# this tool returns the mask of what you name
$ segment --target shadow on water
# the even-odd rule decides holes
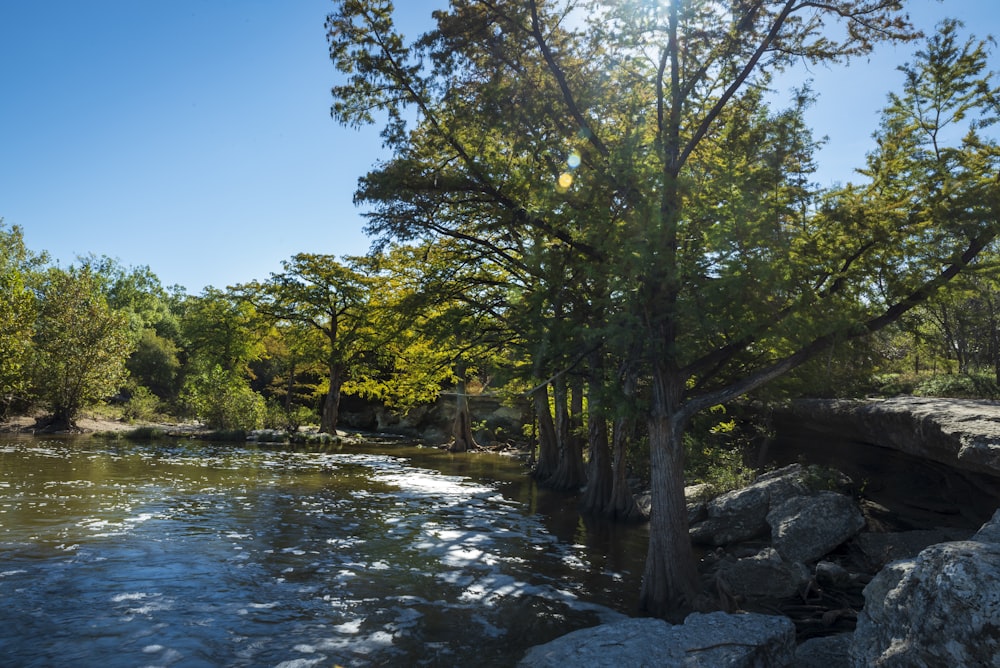
[[[457,455],[423,447],[349,446],[321,452],[169,440],[140,445],[91,439],[46,440],[5,436],[0,442],[0,656],[11,666],[84,665],[283,666],[456,665],[506,666],[515,663],[527,648],[573,630],[634,613],[646,543],[646,527],[622,527],[584,521],[576,511],[576,498],[538,489],[517,459],[487,454]]]

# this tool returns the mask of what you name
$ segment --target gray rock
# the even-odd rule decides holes
[[[695,542],[717,546],[738,542],[766,535],[768,531],[767,514],[771,508],[793,496],[808,493],[808,488],[804,481],[805,470],[801,465],[795,464],[761,476],[751,486],[724,494],[708,502],[706,509],[709,518],[691,528],[691,537]]]
[[[795,648],[795,633],[793,624],[787,618],[757,614],[696,613],[689,616],[683,625],[672,626],[657,619],[632,619],[580,630],[529,650],[518,665],[524,668],[565,668],[569,666],[619,667],[716,668],[722,667],[741,668],[783,668],[792,665]]]
[[[809,639],[798,645],[796,649],[794,667],[799,668],[850,668],[850,648],[854,634],[848,633]]]
[[[790,498],[771,510],[765,518],[771,529],[772,543],[785,560],[795,562],[813,562],[824,556],[859,532],[865,526],[865,521],[855,501],[850,497],[833,492],[820,492],[812,496],[798,496]]]
[[[972,540],[985,543],[1000,543],[1000,509],[998,509],[989,521],[987,521],[973,537]]]
[[[827,561],[821,561],[816,564],[814,571],[817,583],[822,586],[841,587],[845,587],[851,584],[853,580],[850,572],[839,564]]]
[[[744,597],[787,598],[801,591],[810,578],[810,571],[802,563],[790,563],[783,560],[777,551],[770,547],[762,550],[755,556],[724,561],[719,564],[716,577],[721,580],[730,594]]]
[[[880,400],[801,400],[793,403],[786,412],[816,424],[825,424],[845,437],[895,449],[919,457],[936,461],[967,470],[1000,476],[1000,403],[993,401],[951,399],[907,396]]]
[[[932,545],[914,558],[894,562],[882,570],[865,589],[865,605],[859,617],[851,650],[853,666],[909,667],[914,666],[991,666],[1000,668],[1000,544],[971,541],[959,541]]]

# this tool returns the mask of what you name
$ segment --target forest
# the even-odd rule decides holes
[[[364,258],[298,253],[265,279],[195,294],[161,284],[149,267],[124,267],[108,257],[88,256],[67,267],[53,266],[43,250],[25,248],[20,228],[0,225],[0,409],[9,414],[43,409],[57,425],[70,426],[83,408],[108,401],[135,420],[166,412],[220,428],[336,428],[341,394],[361,396],[400,411],[434,400],[444,387],[532,400],[537,480],[557,489],[580,489],[587,511],[627,521],[637,513],[626,479],[629,462],[644,456],[652,490],[651,535],[641,602],[648,613],[669,618],[690,607],[699,593],[683,503],[684,468],[691,438],[725,445],[723,407],[746,397],[775,401],[796,397],[907,393],[1000,397],[1000,298],[996,238],[1000,228],[1000,148],[990,133],[1000,112],[1000,91],[988,64],[992,42],[967,33],[959,21],[946,21],[930,36],[912,30],[901,2],[886,0],[761,0],[453,2],[432,31],[409,41],[394,27],[392,3],[382,0],[340,0],[327,20],[330,57],[342,77],[333,89],[333,119],[349,127],[377,124],[393,156],[360,179],[354,200],[365,209],[373,250]],[[769,88],[776,75],[796,63],[851,63],[885,42],[915,41],[922,46],[892,84],[871,149],[858,160],[860,183],[821,188],[811,180],[819,145],[803,116],[816,95],[805,82],[784,102]],[[456,427],[453,451],[476,445],[467,419]]]

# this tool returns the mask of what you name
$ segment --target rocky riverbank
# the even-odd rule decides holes
[[[785,666],[835,668],[851,666],[1000,665],[1000,512],[994,513],[1000,500],[1000,403],[907,397],[878,401],[801,401],[775,412],[772,418],[785,455],[822,462],[824,467],[793,464],[764,475],[749,487],[704,502],[697,498],[701,490],[692,489],[688,507],[692,540],[706,550],[701,566],[704,587],[725,611],[688,617],[692,623],[672,627],[657,620],[642,620],[641,632],[627,624],[581,631],[531,651],[521,665],[587,664],[670,666]]]

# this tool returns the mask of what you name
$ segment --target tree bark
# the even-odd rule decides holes
[[[581,439],[573,433],[569,405],[569,398],[564,377],[554,380],[556,412],[556,433],[558,445],[558,463],[555,473],[547,480],[543,482],[546,487],[559,491],[577,491],[586,483],[586,474],[583,462]]]
[[[627,451],[628,445],[634,432],[634,425],[632,420],[627,418],[618,418],[613,425],[612,450],[612,488],[605,514],[608,518],[621,523],[635,523],[644,522],[649,519],[636,502],[635,496],[627,481]]]
[[[612,489],[608,505],[608,517],[620,522],[645,522],[648,518],[636,502],[635,497],[627,482],[627,452],[628,446],[635,433],[635,419],[626,414],[616,418],[613,426],[612,445]],[[634,402],[638,382],[638,374],[634,367],[625,372],[623,383],[623,394],[627,402]]]
[[[612,515],[611,503],[613,487],[613,475],[610,446],[607,432],[608,428],[606,417],[596,412],[591,404],[588,428],[589,458],[587,469],[587,484],[580,502],[581,512],[596,515]]]
[[[675,623],[681,621],[693,608],[700,593],[700,582],[691,541],[684,494],[684,459],[683,436],[685,422],[675,406],[673,399],[679,396],[683,380],[667,377],[667,372],[654,366],[654,388],[649,423],[652,497],[649,544],[640,598],[640,608],[646,613]]]
[[[322,433],[335,434],[337,425],[339,418],[339,404],[343,379],[343,372],[339,365],[332,364],[330,368],[329,383],[329,388],[325,397],[321,418],[320,430]]]
[[[471,416],[466,389],[466,380],[461,376],[456,387],[456,412],[452,430],[453,442],[449,448],[450,452],[465,452],[478,448],[472,432]]]
[[[535,479],[541,484],[553,476],[558,464],[558,457],[555,426],[549,405],[547,385],[542,385],[533,394],[535,414],[538,425],[538,432],[539,450],[537,463],[533,472]]]

